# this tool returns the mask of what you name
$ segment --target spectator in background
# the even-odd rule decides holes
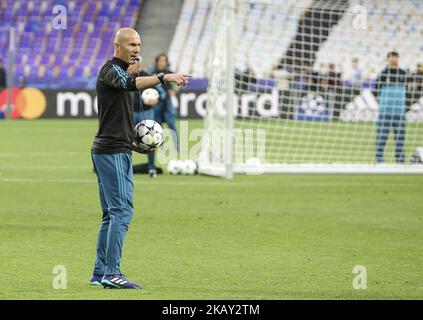
[[[60,67],[56,65],[56,66],[53,67],[53,71],[52,74],[54,79],[55,79],[59,78],[60,74],[61,67],[60,69]]]
[[[3,61],[4,60],[0,59],[0,91],[5,88],[7,87],[7,82],[6,71],[4,67]]]
[[[301,94],[305,93],[308,89],[309,83],[309,77],[304,71],[304,69],[298,66],[295,66],[293,70],[293,75],[291,80],[290,89],[295,90]]]
[[[5,88],[7,87],[6,74],[5,68],[4,68],[2,59],[0,59],[0,92]],[[4,119],[5,117],[5,113],[1,111],[0,112],[0,119]]]
[[[417,69],[415,73],[411,74],[408,80],[409,85],[410,101],[411,99],[410,104],[416,103],[423,95],[423,63],[419,63],[417,66]]]
[[[176,134],[171,135],[175,139],[174,143],[177,151],[179,152],[179,148],[177,135],[176,120],[176,111],[172,101],[172,97],[175,97],[177,92],[179,89],[172,83],[165,83],[163,87],[165,95],[163,100],[154,108],[154,119],[160,124],[166,123],[169,128]],[[170,70],[170,65],[168,57],[165,53],[161,53],[155,57],[155,64],[153,68],[149,70],[149,74],[155,75],[162,72],[166,74],[174,72]]]
[[[18,86],[21,90],[22,89],[26,87],[26,81],[24,77],[22,76],[21,75],[18,79]]]
[[[235,71],[235,93],[239,95],[239,94],[244,93],[250,90],[249,85],[252,84],[256,84],[257,82],[254,72],[248,64],[246,68],[244,71],[236,68]]]
[[[328,63],[328,71],[326,75],[326,79],[321,81],[321,86],[323,89],[326,84],[327,92],[326,91],[327,96],[328,106],[330,115],[336,118],[338,118],[343,106],[342,98],[345,96],[343,91],[344,89],[342,85],[341,77],[341,73],[337,71],[336,65],[333,63]]]
[[[334,63],[330,63],[328,66],[327,80],[328,82],[328,89],[334,91],[341,86],[341,75],[340,73],[336,71],[336,66]]]
[[[354,88],[360,89],[363,81],[363,72],[359,66],[359,62],[358,58],[353,58],[351,62],[351,65],[349,69],[345,72],[343,76],[343,80],[345,81]]]
[[[318,88],[320,75],[317,71],[313,70],[313,66],[311,65],[309,61],[304,61],[303,66],[303,72],[306,76],[308,86],[308,90],[311,91],[315,92]]]
[[[379,75],[376,80],[376,88],[374,94],[378,98],[379,108],[379,112],[376,127],[376,146],[375,163],[383,163],[383,156],[384,150],[390,131],[391,127],[393,128],[395,145],[395,155],[397,163],[404,163],[404,149],[406,129],[405,108],[406,110],[406,73],[403,69],[399,68],[399,54],[394,51],[387,53],[388,65]]]
[[[147,104],[143,103],[141,96],[141,91],[134,91],[134,105],[133,107],[134,111],[133,115],[134,119],[134,125],[144,120],[150,119],[154,121],[154,108],[158,106],[159,102],[165,97],[165,92],[162,87],[158,85],[154,87],[160,94],[160,100],[149,101]],[[141,61],[128,66],[127,72],[130,74],[135,74],[138,76],[149,76],[151,75],[142,69],[142,63]],[[155,166],[155,152],[147,153],[148,161],[148,173],[151,178],[155,178],[157,174],[157,170]]]

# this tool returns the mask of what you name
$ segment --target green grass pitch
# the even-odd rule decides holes
[[[238,176],[232,181],[202,176],[171,176],[166,174],[154,180],[139,175],[135,177],[135,213],[125,242],[122,269],[129,278],[145,285],[145,290],[133,291],[106,290],[86,285],[92,270],[96,237],[101,215],[96,180],[91,167],[90,148],[97,121],[68,121],[39,120],[35,121],[0,121],[0,275],[0,299],[397,299],[423,299],[423,176],[321,175],[284,175]],[[52,288],[53,268],[57,265],[65,265],[67,272],[67,290],[57,290]],[[361,264],[367,268],[367,290],[353,290],[353,267]],[[145,161],[144,157],[135,154],[134,162]],[[200,123],[191,121],[190,125],[197,128]]]

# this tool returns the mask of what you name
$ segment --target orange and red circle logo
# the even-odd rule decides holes
[[[16,88],[12,88],[12,103],[13,107],[10,116],[13,119],[17,119],[21,118],[28,119],[36,119],[42,116],[46,110],[47,104],[46,98],[42,91],[36,88],[29,87],[24,89]],[[7,107],[7,98],[8,90],[4,89],[0,94],[0,111],[5,111]]]

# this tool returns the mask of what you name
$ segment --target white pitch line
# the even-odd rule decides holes
[[[15,166],[0,166],[0,172],[3,171],[11,170],[26,171],[24,170],[31,171],[35,171],[56,170],[68,170],[75,171],[84,170],[84,171],[93,169],[93,167],[87,166],[47,166],[49,165],[43,166],[38,166],[24,165],[26,166],[18,165],[19,166],[13,165]]]
[[[55,134],[62,133],[66,133],[70,131],[78,131],[76,132],[86,131],[90,132],[94,135],[95,135],[97,128],[83,127],[65,127],[53,128],[33,127],[11,127],[7,129],[13,131],[14,130],[20,133],[20,132],[24,132],[26,131],[34,133],[34,131],[39,132],[45,132],[50,133],[54,132]]]
[[[32,151],[12,152],[0,152],[0,157],[19,157],[26,156],[24,157],[33,156],[38,156],[42,157],[47,156],[68,155],[79,155],[84,154],[90,157],[90,152],[88,148],[88,151],[36,151]]]
[[[155,184],[159,186],[162,185],[183,185],[187,186],[191,185],[210,186],[255,186],[255,183],[244,182],[231,182],[227,183],[223,180],[220,182],[215,182],[183,181],[151,181],[147,180],[141,181],[133,181],[137,185],[145,185],[149,183]],[[38,178],[6,178],[0,177],[0,182],[15,183],[39,183],[37,184],[46,183],[81,184],[97,184],[97,179],[60,179]]]
[[[278,187],[339,187],[343,186],[348,187],[361,187],[365,186],[378,187],[399,187],[397,186],[405,187],[422,186],[422,183],[372,183],[346,182],[323,182],[319,183],[295,182],[289,181],[285,183],[267,183],[241,182],[221,180],[216,182],[210,181],[161,181],[159,177],[157,180],[153,181],[146,179],[142,181],[135,181],[135,185],[144,185],[151,184],[160,186],[161,185],[174,185],[197,186],[201,186],[238,187],[242,186],[247,187],[267,186]],[[97,179],[80,179],[64,178],[60,179],[54,178],[12,178],[0,177],[0,182],[15,183],[52,183],[75,184],[97,184]]]
[[[48,179],[44,178],[42,179],[22,178],[0,178],[1,183],[2,182],[17,183],[79,183],[97,183],[97,181],[96,180],[84,179]]]

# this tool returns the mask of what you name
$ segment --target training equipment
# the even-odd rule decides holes
[[[197,161],[189,159],[185,160],[181,160],[173,159],[168,162],[167,169],[170,174],[175,174],[194,175],[198,173],[198,165]]]
[[[152,120],[143,120],[134,127],[135,141],[138,147],[142,149],[147,151],[159,148],[163,143],[163,131],[161,126],[156,121]]]
[[[175,175],[177,174],[181,174],[183,169],[182,166],[182,164],[180,160],[173,159],[169,161],[167,167],[167,171],[171,174]]]
[[[423,9],[419,1],[334,0],[326,1],[296,0],[278,1],[274,0],[240,1],[214,1],[214,19],[208,48],[208,90],[204,128],[209,139],[204,139],[199,157],[199,171],[203,173],[231,178],[234,173],[246,173],[247,159],[258,158],[263,173],[295,172],[300,173],[423,173],[423,165],[409,163],[417,147],[423,145],[423,91],[415,82],[406,96],[409,107],[405,108],[406,130],[402,137],[405,141],[405,164],[396,164],[396,149],[392,128],[384,152],[384,163],[375,165],[376,139],[379,104],[372,91],[377,76],[387,64],[386,53],[397,49],[400,54],[399,63],[401,68],[415,71],[418,60],[422,55],[422,25],[419,17]]]
[[[141,95],[142,99],[142,100],[145,105],[153,105],[157,103],[157,100],[159,100],[160,96],[159,92],[155,89],[153,88],[144,89]],[[151,102],[154,101],[153,103]]]
[[[412,163],[416,163],[423,164],[423,148],[421,147],[419,148],[417,148],[415,152],[411,157],[410,162]]]
[[[198,166],[196,161],[188,159],[189,160],[186,160],[182,161],[182,174],[190,175],[194,175],[198,173],[197,172]]]

